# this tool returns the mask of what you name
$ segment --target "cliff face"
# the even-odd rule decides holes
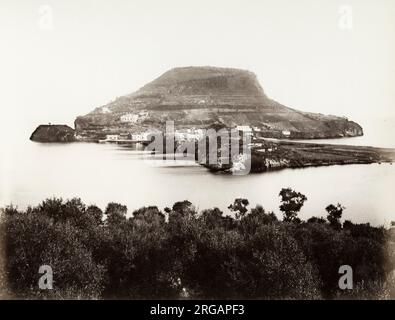
[[[76,141],[75,135],[75,131],[67,125],[39,125],[36,129],[31,135],[30,140],[38,142],[71,142]]]
[[[76,133],[82,140],[101,136],[105,134],[147,130],[151,128],[160,128],[169,120],[174,121],[176,128],[186,128],[191,127],[204,128],[216,123],[221,123],[229,128],[239,125],[247,125],[258,128],[262,134],[267,137],[307,138],[331,138],[363,135],[362,128],[356,123],[340,117],[304,112],[289,108],[274,101],[267,97],[254,74],[248,71],[236,69],[205,67],[187,67],[172,69],[134,93],[118,98],[114,101],[93,111],[85,116],[78,117],[75,122]]]

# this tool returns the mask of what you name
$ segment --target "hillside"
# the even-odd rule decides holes
[[[168,119],[174,121],[176,128],[204,128],[215,123],[221,123],[227,127],[233,127],[239,125],[248,125],[258,128],[263,136],[270,137],[282,137],[284,131],[290,131],[290,138],[332,138],[363,135],[362,128],[356,123],[341,117],[310,113],[299,111],[280,104],[266,96],[255,75],[251,72],[237,69],[209,67],[184,67],[170,70],[132,94],[120,97],[108,104],[97,108],[87,115],[78,117],[75,121],[76,135],[81,139],[88,139],[101,137],[106,134],[139,131],[145,131],[155,128],[160,130]]]

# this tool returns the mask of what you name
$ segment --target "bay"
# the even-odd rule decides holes
[[[104,209],[108,202],[117,202],[127,205],[130,214],[141,206],[155,205],[162,209],[167,206],[171,207],[177,201],[189,199],[199,210],[218,206],[226,214],[231,214],[227,208],[235,199],[240,197],[248,199],[252,207],[259,203],[267,210],[273,211],[280,217],[278,192],[284,187],[290,187],[304,193],[308,199],[300,213],[301,219],[307,219],[312,216],[326,216],[325,207],[329,204],[340,203],[346,207],[342,218],[361,223],[368,222],[375,225],[389,225],[395,218],[393,196],[395,188],[395,165],[383,164],[337,166],[299,169],[289,169],[273,172],[243,176],[234,176],[211,173],[206,169],[191,162],[175,165],[145,159],[142,150],[136,150],[113,144],[78,143],[64,144],[44,144],[32,142],[24,138],[12,140],[12,147],[4,148],[1,159],[0,196],[0,206],[13,204],[22,209],[30,205],[37,205],[47,197],[61,197],[65,198],[80,197],[86,204],[95,204]],[[382,121],[374,130],[365,131],[365,137],[340,139],[313,142],[367,145],[386,147],[395,147],[393,140],[395,123]]]

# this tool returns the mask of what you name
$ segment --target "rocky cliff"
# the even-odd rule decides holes
[[[38,142],[71,142],[76,141],[74,128],[73,129],[66,125],[39,125],[36,129],[31,135],[30,140]]]
[[[227,127],[233,127],[239,125],[247,125],[257,128],[261,135],[268,137],[309,138],[332,138],[363,135],[362,128],[356,123],[340,117],[303,112],[285,106],[267,97],[254,74],[248,71],[236,69],[208,67],[187,67],[172,69],[134,93],[120,97],[108,104],[97,108],[87,115],[78,117],[75,121],[76,132],[79,139],[88,139],[101,137],[105,134],[147,130],[154,128],[161,129],[167,120],[173,120],[177,128],[204,128],[216,123],[220,123]]]

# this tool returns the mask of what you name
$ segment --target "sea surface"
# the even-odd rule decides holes
[[[147,160],[142,148],[128,148],[124,146],[112,144],[79,143],[63,144],[43,144],[29,141],[27,137],[16,137],[10,143],[2,145],[0,185],[0,206],[15,205],[22,209],[30,205],[36,205],[46,198],[53,197],[61,197],[65,198],[79,197],[87,204],[96,204],[104,210],[108,202],[117,202],[127,205],[130,214],[141,206],[155,205],[162,209],[167,206],[171,207],[177,201],[188,199],[200,210],[217,206],[227,214],[231,214],[227,208],[235,198],[247,198],[252,206],[259,204],[281,217],[278,194],[283,187],[290,187],[304,193],[308,199],[300,213],[302,220],[314,216],[326,216],[325,206],[340,203],[346,207],[342,218],[361,223],[369,222],[374,225],[389,225],[391,221],[395,221],[395,165],[383,164],[336,166],[296,169],[286,169],[280,171],[242,176],[235,176],[211,173],[206,169],[191,162],[177,163]],[[378,146],[379,147],[395,147],[395,121],[384,120],[364,126],[365,137],[328,140],[315,140],[313,142]]]

